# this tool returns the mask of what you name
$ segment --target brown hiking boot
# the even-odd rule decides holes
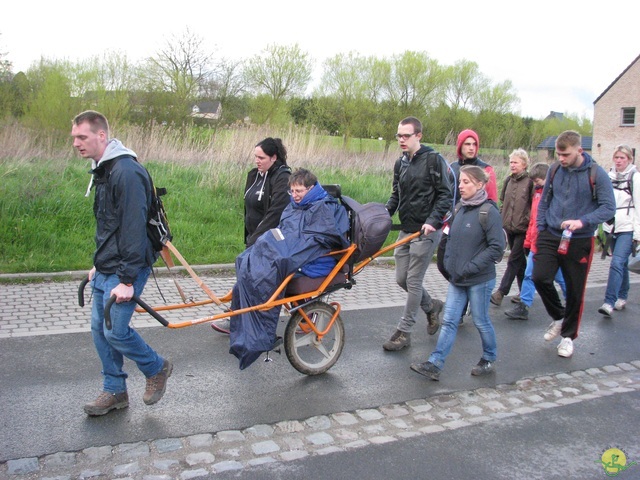
[[[410,333],[397,330],[390,339],[383,344],[383,349],[387,351],[397,351],[403,348],[410,346],[411,343],[410,338]]]
[[[444,305],[445,304],[441,301],[433,298],[431,310],[427,314],[427,318],[428,322],[427,331],[429,335],[433,335],[439,330],[440,324],[439,316],[443,309]]]
[[[147,378],[145,391],[143,397],[144,404],[151,405],[157,403],[165,393],[167,380],[171,375],[173,367],[172,363],[167,360],[165,360],[161,371],[157,374],[151,377]]]
[[[492,294],[490,298],[490,303],[496,305],[496,306],[500,306],[503,300],[504,296],[504,294],[499,290],[498,290]]]
[[[95,400],[85,405],[84,408],[85,413],[91,416],[99,416],[104,415],[111,411],[111,410],[127,408],[129,406],[128,395],[126,391],[121,393],[116,394],[102,391]]]

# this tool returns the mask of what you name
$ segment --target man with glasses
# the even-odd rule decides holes
[[[396,267],[396,280],[399,286],[407,292],[407,299],[402,316],[391,338],[382,345],[386,351],[397,351],[411,345],[410,336],[420,307],[427,315],[427,331],[432,336],[438,331],[440,323],[439,316],[443,308],[443,302],[430,296],[423,285],[424,276],[440,240],[443,218],[452,206],[453,188],[447,169],[447,164],[443,157],[432,148],[421,144],[422,134],[422,124],[416,117],[407,117],[399,123],[396,135],[402,154],[394,166],[393,189],[386,206],[390,216],[398,212],[401,228],[398,238],[400,240],[418,231],[423,233],[410,242],[397,247],[394,252]]]

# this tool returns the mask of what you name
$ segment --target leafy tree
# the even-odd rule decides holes
[[[28,79],[24,72],[18,72],[11,81],[11,113],[14,117],[19,118],[23,117],[26,111],[29,97],[31,93],[32,88]]]
[[[27,77],[32,88],[25,112],[24,118],[28,126],[44,131],[56,131],[62,134],[68,134],[71,120],[78,112],[80,105],[77,99],[72,98],[72,83],[71,79],[72,65],[66,61],[52,61],[42,58],[39,63],[33,65],[27,72]]]
[[[257,95],[264,94],[256,104],[260,110],[256,113],[260,120],[253,119],[259,123],[266,123],[276,120],[277,115],[283,112],[284,101],[297,95],[302,96],[306,90],[311,78],[313,64],[307,52],[303,52],[296,43],[294,46],[286,46],[270,45],[260,54],[249,59],[244,72],[247,83]]]
[[[442,88],[443,72],[437,60],[430,58],[426,52],[419,52],[407,51],[402,54],[393,56],[391,61],[392,69],[392,76],[386,87],[388,98],[398,104],[399,108],[408,115],[412,112],[419,112],[417,116],[425,113],[437,104],[439,99],[438,95]]]
[[[128,119],[131,106],[130,96],[136,87],[135,67],[129,61],[126,54],[118,52],[109,52],[100,57],[94,57],[73,66],[73,71],[72,95],[81,99],[83,109],[95,109],[106,115],[112,126]]]
[[[513,88],[512,82],[508,80],[502,83],[492,86],[488,85],[478,91],[474,101],[474,105],[478,111],[483,111],[506,115],[514,110],[520,102],[518,97]]]
[[[445,90],[445,96],[447,103],[454,112],[459,109],[466,109],[471,110],[474,104],[474,100],[480,91],[486,87],[488,83],[487,79],[480,73],[478,63],[462,59],[453,65],[445,68],[446,85]]]
[[[361,137],[366,135],[363,126],[368,103],[366,87],[364,82],[365,76],[363,72],[366,65],[366,60],[352,52],[348,54],[339,54],[329,59],[324,62],[324,72],[319,86],[316,90],[315,95],[331,97],[334,101],[332,102],[334,106],[333,112],[344,140],[344,148],[348,145],[349,140],[358,130]]]

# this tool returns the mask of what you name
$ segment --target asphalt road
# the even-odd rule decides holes
[[[626,465],[629,469],[612,476],[622,479],[640,479],[640,465],[631,465],[640,455],[640,438],[637,427],[640,416],[640,392],[636,392],[597,399],[577,405],[569,405],[559,409],[546,410],[523,416],[512,417],[475,426],[464,431],[454,430],[326,455],[310,456],[295,462],[266,464],[236,472],[228,472],[207,476],[211,479],[267,480],[272,479],[306,480],[355,479],[382,480],[448,479],[465,480],[489,479],[498,480],[555,480],[578,479],[583,480],[608,478],[599,462],[603,454],[611,446],[629,446],[624,451],[629,458]]]
[[[259,361],[244,371],[238,370],[236,358],[228,354],[228,338],[215,333],[206,324],[179,330],[147,328],[141,332],[148,342],[176,364],[164,399],[150,408],[142,403],[144,379],[131,362],[124,364],[129,372],[130,408],[97,418],[86,417],[81,406],[95,397],[101,388],[100,367],[89,333],[81,333],[0,339],[0,421],[0,461],[121,443],[242,429],[250,426],[368,408],[459,391],[513,383],[525,377],[539,376],[640,360],[639,292],[634,287],[627,310],[616,315],[616,320],[606,319],[596,312],[603,295],[603,288],[589,288],[581,332],[573,358],[566,359],[556,356],[556,341],[546,343],[541,337],[549,321],[539,300],[533,305],[529,322],[509,321],[501,312],[510,305],[492,311],[498,339],[499,353],[496,375],[482,378],[471,377],[468,372],[481,356],[480,344],[476,329],[468,322],[460,329],[457,342],[438,383],[427,381],[408,369],[410,362],[425,360],[437,340],[420,329],[413,334],[413,347],[397,353],[384,352],[380,345],[392,333],[401,308],[344,311],[347,343],[339,361],[325,376],[305,377],[290,366],[285,355],[272,355],[274,362]],[[479,427],[462,437],[452,432],[438,434],[438,438],[454,437],[452,447],[472,453],[476,447],[478,460],[499,441],[507,450],[505,464],[516,470],[532,442],[544,446],[549,431],[532,417]],[[625,404],[605,410],[621,414],[612,421],[611,434],[625,431],[624,413],[628,413],[635,429],[638,424],[638,395],[624,395]],[[413,442],[399,442],[396,448],[419,460],[422,442],[429,442],[429,457],[445,464],[452,455],[432,444],[433,436]],[[580,435],[602,435],[600,445],[606,444],[605,425],[583,423],[577,415],[567,428],[585,432]],[[522,462],[543,461],[564,463],[573,450],[548,450]],[[344,466],[366,459],[366,450],[345,455]],[[555,441],[560,446],[574,438],[560,431]],[[573,419],[572,409],[564,407],[553,415]],[[508,435],[518,437],[518,431],[533,432],[520,440],[508,441]],[[459,478],[453,464],[447,478]],[[595,420],[604,414],[586,414],[585,419]],[[622,440],[639,439],[635,430],[632,437],[625,436]],[[370,461],[371,471],[381,471]],[[311,464],[330,460],[310,459]],[[578,414],[587,406],[576,407]]]

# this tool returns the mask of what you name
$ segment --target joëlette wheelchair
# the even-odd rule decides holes
[[[228,318],[233,322],[233,317],[251,311],[267,310],[281,305],[290,316],[282,337],[276,340],[273,349],[278,350],[282,344],[288,360],[295,369],[306,375],[319,375],[329,370],[339,359],[345,343],[345,332],[340,303],[327,299],[334,292],[344,289],[350,289],[356,284],[355,276],[374,259],[402,244],[409,242],[422,233],[417,232],[379,250],[356,263],[354,259],[358,256],[360,246],[353,242],[353,236],[355,217],[353,209],[345,202],[339,185],[322,185],[325,190],[344,205],[350,217],[350,228],[348,234],[351,244],[348,248],[330,252],[338,261],[326,278],[311,278],[290,273],[266,302],[246,308],[233,310],[226,306],[232,301],[232,290],[219,298],[200,278],[172,243],[168,240],[161,255],[168,267],[174,266],[172,255],[177,259],[208,298],[197,300],[187,299],[178,285],[182,302],[168,305],[150,306],[137,296],[132,298],[139,306],[135,311],[148,313],[166,328],[176,329]],[[160,312],[203,306],[214,303],[224,311],[206,317],[180,322],[170,322],[163,317]],[[116,299],[113,295],[105,306],[105,327],[111,329],[110,309]],[[89,280],[85,278],[79,287],[78,300],[80,306],[84,306],[84,289]],[[387,234],[392,228],[390,221]]]

